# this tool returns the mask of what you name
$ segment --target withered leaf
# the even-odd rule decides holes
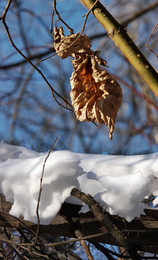
[[[64,36],[63,29],[62,27],[57,28],[56,26],[54,29],[54,47],[59,57],[63,59],[67,58],[68,56],[72,56],[73,53],[82,52],[82,51],[85,52],[85,50],[89,51],[91,46],[90,41],[90,39],[85,35],[83,35],[79,37],[79,33],[73,34],[67,35],[69,36]]]
[[[71,90],[70,95],[73,107],[77,118],[81,121],[90,121],[108,125],[109,131],[109,136],[111,140],[114,129],[114,127],[116,116],[121,104],[122,98],[123,97],[121,88],[117,82],[106,70],[101,68],[100,65],[106,66],[106,62],[100,57],[98,51],[95,52],[90,49],[91,45],[90,40],[86,35],[79,36],[79,34],[72,34],[65,37],[63,31],[62,27],[58,28],[60,29],[55,28],[54,46],[58,55],[63,59],[69,56],[73,56],[72,62],[74,71],[70,79],[71,86]]]

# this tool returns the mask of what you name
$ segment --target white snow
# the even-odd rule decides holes
[[[48,158],[45,165],[44,175],[42,185],[42,191],[39,210],[40,223],[45,225],[50,223],[59,211],[63,202],[66,201],[70,203],[83,205],[81,211],[85,212],[89,210],[88,206],[83,204],[78,200],[70,195],[73,188],[76,187],[87,194],[91,194],[110,214],[124,217],[127,221],[131,221],[134,217],[138,217],[143,214],[145,206],[141,201],[146,197],[153,193],[156,197],[153,203],[155,206],[158,202],[158,153],[144,155],[122,156],[86,154],[82,154],[65,151],[53,151]],[[7,201],[13,204],[9,214],[19,217],[23,216],[25,220],[37,223],[37,216],[36,211],[38,200],[40,185],[40,181],[42,173],[44,161],[48,153],[38,153],[23,147],[9,145],[4,143],[0,143],[0,193],[4,195]]]

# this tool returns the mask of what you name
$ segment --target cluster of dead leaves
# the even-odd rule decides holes
[[[67,56],[72,56],[71,62],[72,62],[74,71],[70,79],[71,86],[71,90],[70,94],[73,107],[77,118],[81,121],[90,121],[108,125],[109,131],[109,138],[112,139],[112,135],[114,130],[115,119],[118,111],[120,107],[122,99],[122,92],[121,88],[117,82],[106,70],[101,67],[106,65],[106,61],[101,58],[98,51],[95,52],[91,50],[91,41],[86,35],[72,34],[65,36],[64,35],[62,27],[59,28],[55,27],[54,32],[54,46],[57,54],[63,59],[69,57]]]

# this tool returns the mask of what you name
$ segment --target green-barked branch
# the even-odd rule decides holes
[[[91,12],[92,12],[97,19],[103,26],[107,32],[110,38],[114,41],[115,45],[119,48],[124,55],[146,83],[154,93],[157,97],[158,95],[158,73],[148,61],[131,39],[128,35],[126,31],[123,26],[120,25],[117,21],[107,10],[102,4],[98,1],[94,7],[95,0],[81,0],[81,1],[89,10],[92,8]]]

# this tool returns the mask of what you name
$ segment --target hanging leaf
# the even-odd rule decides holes
[[[56,26],[54,29],[54,47],[58,56],[63,59],[67,58],[69,56],[73,56],[73,54],[80,52],[82,52],[81,53],[86,51],[89,52],[89,51],[91,52],[90,48],[91,46],[90,39],[85,35],[83,35],[79,37],[79,33],[73,34],[67,35],[69,36],[64,36],[63,29],[62,27],[57,28]]]
[[[115,79],[104,69],[99,65],[106,66],[106,61],[101,58],[98,51],[95,52],[90,49],[91,45],[90,40],[86,35],[79,36],[79,34],[72,34],[65,37],[63,33],[62,27],[58,28],[60,29],[55,28],[54,46],[58,55],[63,59],[69,57],[67,56],[71,56],[75,59],[71,59],[73,66],[74,72],[73,72],[70,80],[71,86],[71,90],[70,94],[73,107],[77,118],[81,121],[90,121],[108,125],[109,131],[109,137],[111,140],[114,129],[115,120],[122,101],[122,92],[121,88]]]

